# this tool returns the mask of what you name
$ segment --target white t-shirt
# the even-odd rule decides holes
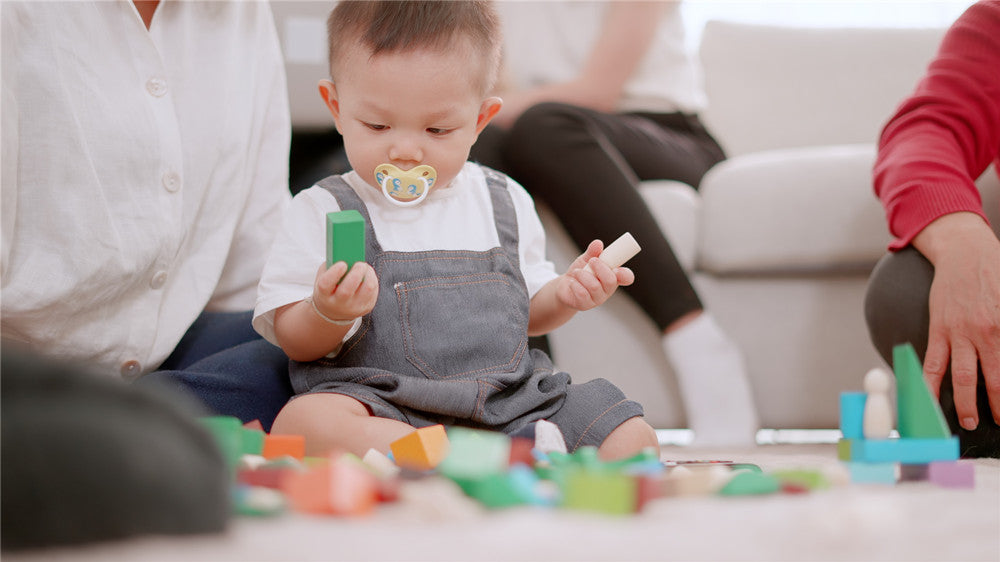
[[[508,1],[497,2],[496,7],[501,17],[504,35],[505,72],[513,87],[520,90],[572,79],[578,75],[587,60],[605,22],[605,15],[609,2],[588,0],[548,0],[540,2]],[[680,2],[669,2],[652,45],[632,77],[627,80],[618,111],[676,112],[696,113],[705,107],[707,99],[700,85],[701,78],[693,57],[686,46]]]
[[[483,169],[475,164],[467,163],[449,187],[432,190],[423,202],[413,207],[399,207],[386,200],[381,191],[368,184],[354,171],[342,177],[358,195],[367,207],[378,242],[385,251],[467,250],[486,251],[499,245],[491,201]],[[295,196],[269,255],[260,282],[253,323],[255,329],[267,340],[277,345],[273,325],[275,309],[311,296],[316,273],[326,256],[326,213],[342,210],[333,195],[323,187],[313,186]],[[520,269],[527,285],[529,296],[533,296],[545,284],[557,277],[553,263],[545,259],[545,234],[531,198],[519,184],[508,178],[507,189],[512,198],[518,225]],[[347,337],[357,328],[357,322]]]
[[[51,356],[80,362],[129,379],[154,369],[168,356],[202,310],[250,310],[266,252],[290,198],[287,185],[290,124],[284,70],[272,15],[267,2],[160,2],[148,32],[131,1],[2,3],[2,43],[2,335]]]

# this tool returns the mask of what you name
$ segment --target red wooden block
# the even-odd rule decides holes
[[[509,463],[511,465],[520,463],[530,467],[534,465],[534,459],[532,453],[534,446],[534,440],[529,438],[517,437],[511,440]]]

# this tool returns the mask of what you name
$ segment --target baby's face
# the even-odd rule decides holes
[[[438,178],[434,186],[447,187],[462,168],[479,133],[492,116],[491,103],[480,90],[482,63],[470,47],[452,49],[447,52],[423,50],[411,52],[382,54],[370,59],[368,52],[358,48],[348,54],[336,70],[335,103],[331,106],[338,128],[344,139],[347,156],[353,168],[369,183],[376,187],[373,172],[378,165],[388,162],[405,171],[420,165],[429,165],[437,171]]]

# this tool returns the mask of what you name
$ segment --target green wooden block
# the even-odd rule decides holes
[[[787,469],[783,470],[777,470],[771,473],[782,485],[787,484],[792,484],[802,486],[811,490],[825,489],[830,487],[830,483],[827,477],[820,470],[800,469]]]
[[[837,444],[838,460],[845,461],[851,460],[852,447],[853,439],[849,439],[841,438]]]
[[[591,511],[617,515],[630,514],[636,511],[638,499],[638,486],[635,478],[618,471],[614,471],[577,466],[567,468],[563,486],[562,507],[569,509]]]
[[[266,433],[260,430],[242,427],[241,436],[241,454],[261,455],[262,453]]]
[[[365,250],[366,246],[365,235],[365,222],[363,216],[356,210],[345,210],[327,214],[326,232],[327,240],[327,268],[339,261],[345,261],[349,269],[358,261],[366,261]]]
[[[528,504],[543,505],[545,500],[536,493],[538,479],[528,467],[521,466],[513,468],[508,472],[490,474],[474,478],[455,478],[454,480],[467,495],[475,499],[488,508],[495,509]]]
[[[242,423],[238,418],[230,416],[211,416],[199,418],[202,425],[208,429],[215,439],[235,478],[235,471],[242,453],[243,443],[243,428]]]
[[[739,471],[720,489],[719,494],[727,496],[746,495],[756,495],[769,494],[777,492],[781,489],[781,484],[778,478],[772,475],[763,472]]]
[[[509,465],[511,438],[503,433],[458,427],[453,427],[447,432],[450,446],[448,455],[437,468],[444,476],[460,478],[474,478],[506,471]]]
[[[898,345],[893,348],[893,366],[896,378],[897,393],[898,431],[902,438],[947,438],[951,436],[950,431],[939,405],[927,386],[923,376],[921,363],[912,345],[907,343]]]

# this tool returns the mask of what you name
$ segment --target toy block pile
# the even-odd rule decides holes
[[[421,428],[392,443],[389,456],[373,449],[361,458],[344,452],[320,458],[305,457],[305,442],[301,436],[266,434],[258,422],[244,424],[232,417],[203,418],[204,424],[217,439],[232,471],[234,508],[238,514],[261,516],[278,514],[290,509],[302,513],[342,516],[362,516],[372,513],[378,504],[406,498],[437,512],[450,503],[447,495],[454,492],[487,510],[524,505],[623,515],[639,512],[652,500],[672,496],[713,495],[731,496],[805,492],[830,486],[828,478],[818,471],[803,470],[763,473],[759,467],[723,461],[660,461],[658,448],[644,450],[630,458],[611,462],[599,460],[596,447],[581,447],[569,454],[560,430],[548,421],[533,423],[533,437],[511,436],[495,432],[437,425]],[[458,491],[448,493],[443,483]]]
[[[838,458],[847,464],[852,482],[892,484],[902,481],[929,481],[944,487],[974,488],[974,465],[968,461],[959,461],[959,439],[951,434],[940,408],[924,381],[921,363],[911,344],[900,344],[893,349],[893,367],[896,383],[896,411],[898,437],[891,436],[892,422],[891,406],[887,394],[891,375],[875,368],[865,376],[865,392],[844,392],[840,398],[840,428],[843,435],[838,444]]]

